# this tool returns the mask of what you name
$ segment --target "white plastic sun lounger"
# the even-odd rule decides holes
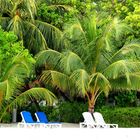
[[[97,112],[94,112],[93,114],[95,121],[96,124],[100,124],[100,127],[103,128],[118,128],[118,124],[108,124],[105,122],[103,117],[101,113]]]
[[[93,118],[91,113],[89,112],[83,112],[82,114],[84,118],[84,122],[80,122],[80,128],[99,128],[97,127],[101,126],[96,123],[95,122]]]

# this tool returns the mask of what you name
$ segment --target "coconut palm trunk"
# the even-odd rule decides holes
[[[13,108],[12,115],[12,122],[15,123],[17,122],[17,108],[15,108],[17,107]]]
[[[94,111],[94,104],[90,102],[89,103],[88,108],[88,112],[93,113]]]

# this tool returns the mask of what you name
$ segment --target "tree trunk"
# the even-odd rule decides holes
[[[18,109],[14,108],[12,114],[12,122],[15,123],[16,123],[17,119],[17,110]]]
[[[94,95],[93,95],[89,93],[90,94],[87,93],[86,95],[88,99],[88,112],[93,113],[94,111],[94,106],[95,104],[94,99],[95,99]]]
[[[93,113],[94,111],[94,105],[92,104],[90,104],[88,108],[88,112]]]
[[[105,100],[105,104],[108,105],[109,101],[108,102],[108,97],[106,97]]]

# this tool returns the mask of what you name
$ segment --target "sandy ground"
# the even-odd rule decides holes
[[[20,137],[20,140],[50,140],[48,139],[54,140],[64,140],[68,139],[79,140],[85,140],[89,139],[94,140],[139,140],[140,138],[140,128],[126,128],[106,129],[88,129],[83,128],[83,129],[79,127],[79,124],[69,123],[62,123],[62,129],[30,129],[24,128],[20,129],[17,127],[17,123],[13,123],[9,124],[0,123],[0,137],[5,139],[6,140],[19,140]]]
[[[62,128],[79,128],[79,124],[71,123],[62,123]],[[17,123],[5,124],[7,123],[0,123],[0,128],[7,128],[5,127],[16,128],[17,127]]]
[[[39,129],[31,129],[23,128],[21,129],[17,127],[17,123],[13,123],[11,124],[0,124],[0,137],[4,139],[5,140],[46,140],[64,140],[68,139],[77,140],[116,140],[139,140],[140,138],[140,128],[126,128],[106,129],[91,129],[79,128],[79,124],[67,123],[62,123],[62,129]]]

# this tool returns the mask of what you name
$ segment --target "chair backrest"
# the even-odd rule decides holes
[[[106,124],[103,117],[101,113],[97,112],[94,112],[93,115],[96,123],[101,124]]]
[[[33,119],[32,118],[31,113],[27,111],[24,111],[20,112],[22,119],[23,122],[26,123],[34,123]]]
[[[48,120],[46,114],[43,112],[36,112],[35,115],[37,119],[38,122],[47,123],[48,123]]]
[[[95,122],[93,118],[91,113],[89,112],[83,112],[82,114],[84,118],[84,121],[88,124],[95,124]]]

